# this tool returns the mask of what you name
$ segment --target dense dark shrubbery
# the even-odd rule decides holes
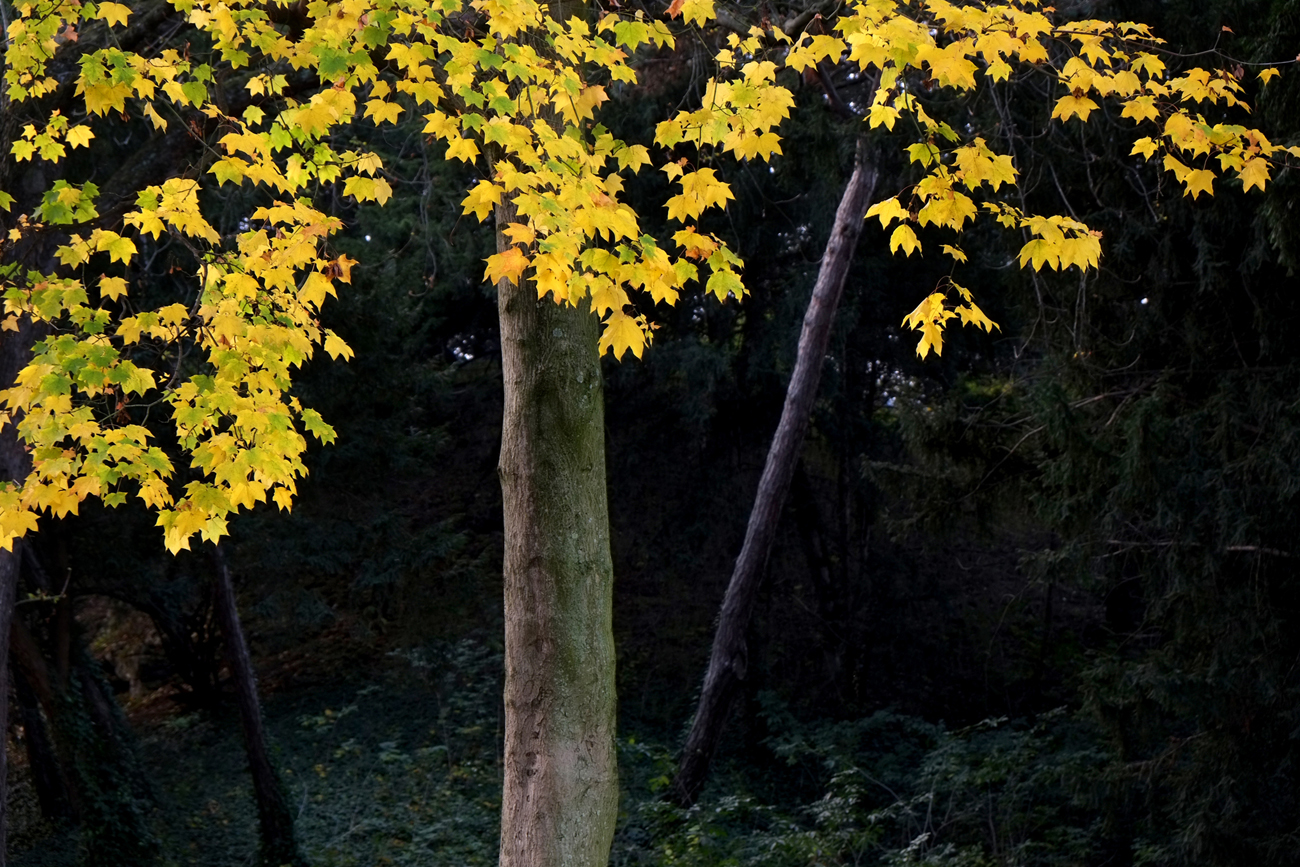
[[[655,779],[640,797],[632,797],[616,848],[614,864],[686,867],[880,865],[927,865],[931,867],[982,867],[996,865],[1040,865],[1044,867],[1112,863],[1113,843],[1105,819],[1102,770],[1112,758],[1106,739],[1094,724],[1059,709],[1032,720],[990,720],[958,731],[885,711],[851,722],[802,724],[773,702],[767,714],[775,732],[767,739],[772,763],[767,773],[727,771],[698,804],[686,811],[654,798]],[[631,768],[651,769],[666,756],[643,746],[626,750]]]

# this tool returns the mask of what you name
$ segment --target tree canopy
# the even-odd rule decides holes
[[[1211,192],[1217,176],[1262,189],[1285,149],[1222,113],[1246,105],[1244,68],[1166,70],[1160,41],[1145,25],[1096,21],[1055,23],[1036,2],[960,6],[932,1],[914,9],[879,0],[850,4],[829,34],[796,19],[787,30],[767,19],[727,38],[699,104],[660,122],[650,147],[617,139],[598,123],[598,109],[635,71],[636,53],[676,39],[666,19],[621,7],[556,18],[536,2],[232,4],[121,5],[64,1],[21,5],[8,30],[5,81],[9,112],[29,112],[11,155],[50,167],[48,186],[20,205],[5,242],[7,328],[26,315],[52,329],[3,400],[32,452],[32,474],[2,494],[0,540],[5,544],[34,528],[39,513],[68,514],[90,495],[114,505],[133,495],[158,511],[168,549],[179,550],[195,535],[219,539],[231,513],[269,499],[287,509],[303,472],[304,435],[332,440],[330,425],[289,393],[293,372],[320,347],[333,357],[352,354],[335,332],[319,324],[319,306],[351,277],[353,258],[331,252],[330,238],[341,225],[328,204],[338,196],[383,203],[393,194],[381,157],[349,143],[350,123],[395,124],[405,112],[423,112],[425,133],[446,142],[446,158],[477,163],[483,170],[461,205],[480,219],[508,197],[518,214],[506,231],[513,246],[487,258],[488,279],[532,279],[539,294],[573,306],[586,297],[602,320],[601,349],[639,354],[651,335],[650,304],[675,301],[686,281],[698,279],[720,300],[744,295],[738,256],[699,220],[735,196],[716,168],[723,159],[768,160],[780,152],[779,127],[794,99],[777,75],[843,56],[877,79],[865,113],[874,128],[907,124],[921,178],[871,210],[892,231],[890,248],[909,255],[921,248],[916,229],[934,226],[959,232],[980,213],[1026,234],[1017,259],[1033,269],[1093,268],[1102,252],[1099,234],[1074,217],[1033,214],[1015,196],[1015,160],[990,148],[987,130],[943,120],[925,109],[929,92],[995,86],[1021,67],[1055,79],[1054,119],[1084,123],[1108,100],[1139,127],[1132,153],[1160,161],[1189,197]],[[185,137],[189,155],[166,168],[164,180],[117,192],[111,204],[71,161],[73,153],[143,121],[162,134]],[[964,287],[948,276],[906,319],[920,334],[919,353],[942,350],[942,328],[952,318],[988,329],[993,325]],[[653,162],[677,185],[665,204],[675,232],[657,240],[641,230],[638,215],[620,198],[625,175]],[[132,293],[133,264],[167,241],[189,251],[180,297],[154,305]],[[239,188],[237,230],[221,234],[204,213],[203,201],[230,183]],[[700,26],[713,20],[713,3],[693,0],[669,6],[667,16]],[[140,421],[156,403],[170,409],[168,448]],[[153,27],[168,14],[175,23],[167,39],[153,38]],[[958,264],[967,257],[956,242],[939,245]],[[173,461],[186,460],[194,477],[178,482]],[[1262,86],[1277,72],[1271,66],[1253,76]]]

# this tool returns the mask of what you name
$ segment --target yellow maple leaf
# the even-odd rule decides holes
[[[893,232],[890,239],[889,246],[891,253],[901,248],[909,258],[914,250],[919,251],[921,246],[913,230],[908,225],[900,225]]]
[[[536,232],[531,226],[521,223],[510,223],[501,230],[512,242],[521,244],[525,247],[529,247],[536,238]]]
[[[869,111],[869,126],[874,129],[882,125],[891,131],[900,115],[899,111],[893,106],[874,102]]]
[[[990,333],[993,328],[1001,329],[998,324],[989,319],[979,307],[973,303],[956,308],[956,312],[964,325],[975,325]]]
[[[101,297],[111,300],[115,300],[127,294],[128,285],[126,279],[119,277],[102,276],[99,281],[98,284]]]
[[[1068,94],[1060,99],[1056,104],[1052,113],[1052,117],[1065,121],[1076,115],[1083,121],[1087,122],[1089,114],[1100,106],[1088,96],[1077,96],[1073,94]]]
[[[530,259],[517,247],[512,246],[507,250],[489,257],[486,261],[487,265],[485,275],[488,281],[495,284],[504,278],[516,286],[520,285],[521,274],[530,266]]]
[[[917,348],[917,353],[923,360],[932,349],[936,355],[942,355],[942,330],[945,323],[958,315],[945,307],[945,295],[941,292],[934,292],[925,299],[910,313],[903,320],[904,326],[921,332],[922,336]]]
[[[470,191],[461,204],[465,213],[474,213],[480,221],[484,220],[501,200],[503,189],[487,180],[480,180]]]
[[[168,125],[167,120],[161,117],[154,108],[151,103],[145,102],[142,110],[145,116],[157,130],[165,131]]]
[[[89,142],[94,138],[94,134],[89,127],[84,125],[74,127],[68,130],[65,137],[69,145],[74,148],[88,146]]]
[[[377,124],[383,122],[396,123],[399,115],[404,110],[400,104],[384,100],[379,97],[366,101],[366,109],[365,116],[371,118]]]
[[[327,354],[333,359],[341,357],[346,360],[351,359],[354,355],[353,351],[344,340],[331,330],[326,330],[323,347]]]
[[[1085,271],[1090,267],[1096,267],[1099,261],[1101,251],[1099,238],[1090,234],[1068,238],[1059,243],[1059,266],[1061,270],[1071,266],[1077,266],[1081,271]]]
[[[866,214],[866,218],[879,217],[882,228],[887,228],[896,219],[903,223],[908,217],[908,213],[901,205],[896,196],[871,205]]]
[[[1141,155],[1148,160],[1155,153],[1159,146],[1158,143],[1149,137],[1144,137],[1136,141],[1129,155]]]
[[[1189,170],[1183,179],[1185,186],[1184,196],[1192,196],[1194,201],[1202,191],[1213,196],[1212,182],[1215,174],[1208,170],[1200,170]]]
[[[128,18],[131,13],[130,7],[114,2],[103,2],[98,4],[96,17],[107,22],[111,25],[115,23],[126,26]]]
[[[1023,269],[1029,263],[1035,271],[1040,270],[1044,264],[1049,265],[1054,270],[1059,269],[1059,252],[1056,247],[1051,241],[1041,238],[1037,238],[1026,243],[1022,248],[1018,256],[1020,265]]]
[[[1244,164],[1238,171],[1238,177],[1243,181],[1243,190],[1248,191],[1256,185],[1262,191],[1270,177],[1270,168],[1267,160],[1259,158],[1251,158],[1246,160]]]
[[[713,206],[723,207],[726,201],[734,198],[728,185],[717,178],[715,169],[702,169],[697,171],[683,174],[678,181],[682,188],[682,193],[669,199],[667,205],[669,218],[683,222],[696,217],[707,208]]]
[[[1270,67],[1259,71],[1258,76],[1266,85],[1274,77],[1280,75],[1280,73],[1276,68]]]
[[[459,159],[466,162],[471,162],[476,158],[479,152],[479,148],[472,140],[464,138],[453,138],[450,143],[447,150],[447,157],[450,159]]]
[[[608,350],[616,360],[621,358],[630,349],[635,357],[641,358],[647,341],[646,332],[638,321],[620,310],[612,310],[604,323],[597,349],[602,356]]]
[[[688,258],[705,259],[712,255],[719,247],[718,241],[710,236],[702,235],[697,232],[694,227],[688,227],[675,233],[673,238],[676,243],[683,248],[683,255]]]
[[[1159,118],[1160,113],[1155,104],[1155,97],[1148,95],[1144,95],[1125,101],[1120,117],[1131,118],[1138,122],[1149,119],[1154,120]]]

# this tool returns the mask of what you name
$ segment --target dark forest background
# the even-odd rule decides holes
[[[642,361],[605,362],[624,804],[613,860],[620,865],[1291,865],[1300,843],[1300,174],[1281,169],[1263,195],[1220,180],[1214,198],[1194,200],[1129,151],[1131,124],[1105,110],[1088,122],[1049,123],[1053,82],[1032,75],[937,108],[999,139],[1015,155],[1028,208],[1074,215],[1104,232],[1101,271],[1031,274],[1013,264],[1021,238],[978,227],[961,243],[973,262],[959,273],[1001,331],[952,330],[943,357],[919,361],[901,320],[948,270],[940,256],[892,258],[877,220],[869,221],[856,252],[806,443],[750,632],[750,671],[702,800],[688,810],[662,800],[703,676],[712,630],[784,396],[804,310],[862,124],[837,112],[818,81],[801,82],[780,159],[718,165],[737,198],[713,226],[745,259],[749,296],[740,305],[691,296],[655,311],[655,343]],[[494,295],[480,278],[493,239],[458,207],[473,178],[409,126],[368,143],[386,158],[397,194],[385,208],[336,203],[349,228],[336,246],[361,262],[327,321],[357,352],[351,364],[312,361],[298,394],[338,429],[338,443],[316,451],[292,514],[260,509],[235,521],[226,548],[259,675],[273,748],[307,857],[314,865],[457,865],[495,862],[498,785],[501,506],[495,468],[502,406]],[[46,571],[19,606],[25,653],[98,684],[54,715],[20,672],[11,719],[10,850],[17,865],[244,865],[256,857],[256,820],[213,607],[213,561],[203,552],[170,557],[144,511],[92,509],[44,527],[31,547]],[[1061,3],[1061,15],[1140,19],[1188,53],[1218,48],[1220,64],[1294,58],[1300,50],[1300,6],[1285,0]],[[603,121],[623,139],[640,142],[701,79],[711,46],[682,40],[677,51],[642,58],[642,83],[612,99]],[[1265,89],[1244,65],[1256,125],[1281,144],[1300,142],[1300,73],[1291,67]],[[910,184],[902,133],[872,139],[881,156],[878,197]],[[668,183],[651,172],[630,186],[650,232]],[[143,287],[167,293],[172,251],[158,248]],[[835,94],[853,111],[868,85],[837,69]]]

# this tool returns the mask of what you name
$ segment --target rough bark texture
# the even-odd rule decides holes
[[[842,197],[802,327],[795,368],[788,389],[782,415],[768,455],[748,524],[743,548],[736,562],[721,609],[703,689],[671,791],[672,798],[682,805],[692,805],[700,792],[735,694],[747,674],[746,632],[792,478],[807,431],[835,313],[875,185],[876,173],[863,142],[859,142],[854,170]]]
[[[500,465],[505,529],[504,580],[506,647],[504,782],[500,858],[501,867],[605,867],[608,863],[618,806],[615,735],[615,663],[612,630],[612,572],[605,467],[603,391],[597,347],[598,321],[589,312],[538,299],[531,283],[516,287],[503,280],[498,286],[505,401]],[[497,210],[498,229],[513,219],[513,208],[505,204]],[[498,232],[498,249],[510,243]]]
[[[257,803],[259,822],[259,860],[261,867],[304,867],[308,864],[298,848],[292,813],[279,777],[269,758],[255,673],[237,609],[233,585],[224,555],[218,546],[213,554],[216,567],[216,610],[226,639],[227,653],[236,690],[236,699]]]

